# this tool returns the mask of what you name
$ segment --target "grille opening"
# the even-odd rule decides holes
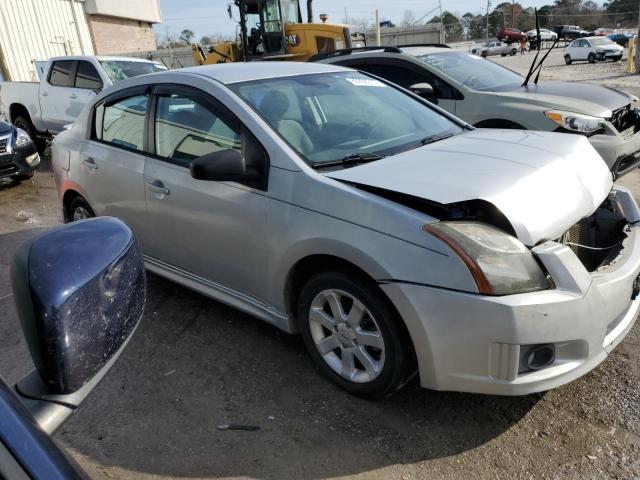
[[[560,242],[570,247],[590,273],[612,264],[622,253],[624,240],[627,236],[626,229],[627,222],[611,203],[608,199],[594,214],[581,220],[573,226],[560,238]]]

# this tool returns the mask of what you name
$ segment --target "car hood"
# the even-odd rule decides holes
[[[520,240],[527,245],[532,246],[542,241],[557,238],[578,221],[594,212],[607,196],[612,188],[612,177],[605,163],[584,136],[531,131],[479,129],[374,162],[325,174],[329,177],[352,184],[372,187],[413,196],[442,204],[447,204],[473,200],[483,200],[492,204],[503,213],[510,222]]]
[[[518,85],[505,87],[499,91],[502,101],[506,95],[518,100],[552,108],[601,117],[610,116],[612,112],[628,105],[637,98],[622,91],[611,88],[581,83],[555,81],[543,82],[536,85],[531,81],[527,87]]]

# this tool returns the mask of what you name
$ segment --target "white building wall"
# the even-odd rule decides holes
[[[34,61],[45,61],[54,56],[62,55],[83,54],[90,55],[94,53],[90,34],[84,10],[84,0],[0,0],[0,54],[12,81],[34,81],[38,78]]]
[[[159,0],[135,0],[135,3],[130,0],[86,0],[86,13],[90,15],[103,15],[129,19],[152,23],[157,23],[161,22],[161,13]]]

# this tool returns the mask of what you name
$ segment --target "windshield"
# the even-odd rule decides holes
[[[433,68],[452,78],[462,84],[474,90],[483,91],[496,90],[507,86],[523,84],[524,78],[514,72],[483,58],[463,52],[439,52],[416,57]]]
[[[232,89],[257,111],[270,125],[285,140],[312,166],[341,161],[354,156],[374,160],[382,156],[392,155],[424,144],[427,138],[434,139],[461,132],[462,128],[451,120],[400,90],[356,71],[296,76],[258,80],[231,85]]]
[[[100,62],[107,74],[114,84],[125,79],[135,77],[146,74],[167,70],[167,68],[159,64],[151,62],[133,61],[105,61]]]
[[[597,46],[614,44],[614,42],[610,39],[606,37],[601,37],[603,38],[595,38],[589,39],[589,40],[592,45],[593,46]]]

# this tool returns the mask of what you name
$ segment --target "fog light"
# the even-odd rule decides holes
[[[38,153],[35,153],[25,158],[26,162],[29,166],[35,166],[39,164],[40,162],[40,158]]]
[[[555,348],[553,344],[537,344],[539,345],[521,346],[519,373],[523,373],[529,371],[536,371],[550,366],[555,360]]]

